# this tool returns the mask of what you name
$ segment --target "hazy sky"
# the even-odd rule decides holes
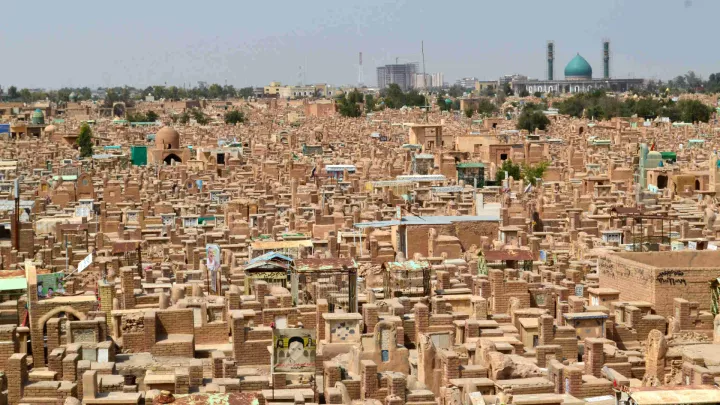
[[[356,84],[358,77],[358,52],[363,51],[365,83],[376,84],[375,67],[386,63],[421,61],[420,44],[424,39],[426,73],[443,72],[448,83],[466,75],[492,80],[503,74],[518,73],[545,78],[545,41],[554,39],[556,48],[555,77],[561,79],[564,66],[577,51],[589,61],[596,77],[602,75],[601,39],[611,39],[611,76],[668,79],[692,69],[704,77],[720,70],[716,25],[720,0],[644,0],[622,1],[603,0],[445,1],[314,0],[298,1],[128,0],[119,2],[74,0],[37,2],[10,1],[3,5],[3,21],[0,25],[0,53],[3,59],[0,77],[1,86],[36,87],[146,85],[195,85],[198,81],[260,86],[273,80],[298,85],[300,66],[306,67],[306,83]]]

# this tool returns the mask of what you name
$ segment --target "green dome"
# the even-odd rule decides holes
[[[43,125],[44,123],[44,116],[41,110],[38,108],[32,113],[31,118],[31,123],[34,125]]]
[[[588,79],[592,78],[592,69],[589,63],[578,53],[566,66],[564,72],[566,79]]]

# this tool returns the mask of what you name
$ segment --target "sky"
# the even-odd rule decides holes
[[[611,76],[667,80],[692,69],[704,78],[720,69],[714,34],[720,1],[714,0],[514,0],[488,1],[364,0],[248,1],[128,0],[121,2],[74,0],[57,1],[37,0],[31,3],[16,0],[3,5],[3,22],[0,26],[0,53],[4,60],[0,69],[0,85],[35,88],[177,85],[195,86],[200,81],[245,87],[267,85],[271,80],[293,85],[303,83],[356,84],[358,80],[358,53],[363,52],[364,83],[376,85],[376,66],[396,62],[420,62],[422,67],[421,41],[424,41],[426,73],[443,72],[447,83],[469,76],[491,81],[505,74],[521,73],[538,79],[546,76],[545,47],[548,40],[556,42],[555,78],[562,78],[564,65],[578,52],[590,62],[595,78],[602,75],[601,41],[605,38],[611,40]]]

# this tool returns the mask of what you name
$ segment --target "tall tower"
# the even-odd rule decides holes
[[[604,39],[603,42],[603,78],[607,80],[610,78],[610,42],[608,39]]]
[[[364,84],[363,59],[362,61],[362,52],[359,52],[359,58],[358,77],[358,87],[362,87]]]
[[[550,81],[554,80],[554,41],[551,40],[547,42],[547,79]]]

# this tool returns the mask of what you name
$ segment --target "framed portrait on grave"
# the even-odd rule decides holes
[[[279,372],[300,373],[311,372],[315,371],[316,342],[314,329],[305,329],[294,328],[290,329],[273,329],[273,372]]]

